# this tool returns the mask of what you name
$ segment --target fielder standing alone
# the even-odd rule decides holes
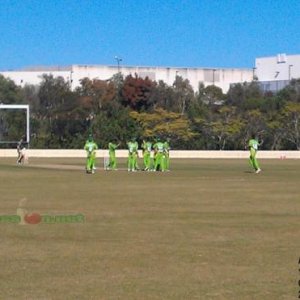
[[[257,138],[255,136],[251,136],[253,137],[249,140],[248,146],[250,151],[250,155],[249,160],[250,164],[256,173],[260,173],[261,171],[259,164],[257,160],[256,156],[258,149],[258,147],[262,144],[260,143],[259,143]]]
[[[26,153],[25,155],[26,147],[25,137],[24,135],[18,143],[17,146],[18,159],[17,157],[17,164],[19,164],[24,163],[26,156],[25,158]]]

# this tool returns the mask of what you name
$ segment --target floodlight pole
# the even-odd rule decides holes
[[[290,82],[291,79],[291,69],[293,66],[294,65],[289,65],[289,70],[288,68],[289,73],[288,71],[288,78]]]
[[[253,72],[252,77],[253,82],[254,81],[256,77],[256,69],[258,68],[254,67],[252,69]]]
[[[122,58],[120,58],[117,56],[115,56],[115,60],[117,61],[118,71],[119,74],[120,72],[120,63],[122,60]]]
[[[218,70],[216,69],[211,70],[213,71],[213,87],[215,84],[215,72]]]

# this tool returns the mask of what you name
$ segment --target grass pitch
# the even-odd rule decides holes
[[[30,165],[18,167],[12,159],[0,159],[0,215],[15,214],[22,198],[28,212],[37,212],[41,214],[85,214],[85,223],[20,225],[2,222],[0,226],[1,240],[0,255],[0,299],[205,299],[297,299],[299,291],[300,222],[300,160],[261,160],[263,172],[259,174],[252,174],[246,160],[173,160],[171,173],[158,173],[115,171],[106,172],[101,169],[93,175],[85,175],[83,159],[31,159]]]

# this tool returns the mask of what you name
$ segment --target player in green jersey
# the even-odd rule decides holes
[[[134,137],[132,140],[127,143],[129,153],[128,154],[128,172],[133,171],[131,172],[135,172],[137,170],[138,166],[137,167],[138,149],[138,144]]]
[[[150,171],[151,169],[151,157],[152,143],[145,140],[143,140],[142,147],[143,152],[144,170],[146,171]]]
[[[170,146],[169,144],[170,140],[168,137],[164,144],[165,160],[165,167],[166,171],[169,171],[170,165],[170,157],[169,159]]]
[[[117,170],[117,163],[116,156],[115,152],[117,148],[118,148],[120,144],[117,144],[113,142],[111,142],[108,144],[109,152],[109,160],[108,164],[106,168],[106,170]]]
[[[98,148],[97,144],[94,141],[92,135],[89,135],[89,137],[85,144],[84,149],[87,153],[86,167],[86,171],[88,174],[93,173],[94,173],[95,167],[96,151]]]
[[[256,157],[257,152],[260,145],[260,144],[255,136],[254,136],[249,140],[248,145],[250,151],[250,155],[249,160],[250,164],[255,171],[256,173],[260,173],[261,171],[259,164]]]
[[[157,140],[153,147],[154,151],[155,161],[154,166],[154,170],[156,171],[160,171],[164,172],[165,170],[165,152],[164,143],[159,140],[161,139],[157,138]]]

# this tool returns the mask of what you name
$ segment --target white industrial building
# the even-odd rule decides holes
[[[254,72],[257,78],[260,83],[263,90],[276,92],[284,87],[289,84],[290,80],[300,78],[300,55],[294,55],[278,54],[277,56],[265,57],[260,58],[256,58]]]
[[[272,90],[276,91],[288,84],[289,80],[293,78],[300,78],[300,55],[289,55],[281,54],[276,56],[270,57],[257,58],[255,62],[255,68],[193,68],[165,67],[150,67],[128,66],[119,65],[115,66],[87,65],[74,65],[66,67],[37,67],[24,70],[14,71],[4,71],[0,72],[4,76],[11,79],[18,85],[34,84],[35,85],[41,83],[41,75],[46,74],[51,74],[55,77],[60,76],[70,83],[72,90],[80,85],[80,79],[84,78],[105,80],[109,79],[116,73],[121,72],[124,76],[137,74],[138,76],[143,78],[148,77],[153,80],[157,81],[161,80],[172,86],[177,75],[188,80],[195,91],[197,91],[200,83],[202,83],[206,86],[213,85],[220,87],[226,94],[231,84],[237,83],[250,82],[256,77],[261,83],[264,90]]]
[[[86,65],[73,65],[68,67],[32,68],[26,70],[16,71],[8,71],[0,72],[2,75],[12,80],[18,85],[23,86],[27,84],[39,84],[41,81],[41,75],[46,74],[51,74],[55,77],[60,76],[70,83],[72,88],[73,89],[80,85],[80,79],[84,78],[105,80],[109,79],[114,75],[120,71],[125,76],[130,75],[135,76],[135,74],[143,78],[147,77],[158,82],[160,79],[169,85],[173,85],[174,82],[177,75],[189,80],[190,84],[196,92],[201,82],[206,86],[209,85],[215,85],[221,88],[223,92],[227,92],[231,83],[250,81],[253,79],[253,73],[252,69],[231,69],[209,68],[186,68],[164,67],[114,66]]]

